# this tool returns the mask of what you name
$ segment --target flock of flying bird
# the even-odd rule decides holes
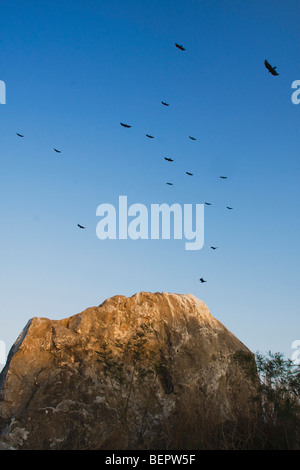
[[[54,147],[54,151],[57,153],[61,153],[61,151],[55,148]],[[24,137],[24,135],[17,133],[17,137],[18,136],[22,138]]]
[[[265,59],[264,63],[269,73],[270,73],[274,76],[278,76],[279,75],[277,71],[276,70],[277,67],[271,66],[269,62]],[[177,48],[182,51],[186,51],[186,50],[183,46],[178,44],[179,43],[175,43],[176,48]],[[132,127],[131,125],[121,122],[120,121],[121,126],[128,129]],[[174,162],[174,159],[172,159],[168,157],[164,157],[164,159],[168,162]],[[161,101],[161,104],[167,107],[170,105],[164,101]],[[208,282],[202,277],[198,280],[202,283]],[[153,139],[155,137],[149,134],[146,134],[146,135],[149,139]],[[80,224],[76,225],[81,229],[85,229],[86,227]],[[52,149],[56,152],[60,154],[62,151],[55,148]],[[23,134],[17,133],[17,137],[23,138],[24,136]],[[189,136],[190,140],[196,141],[196,137]],[[227,179],[227,176],[220,176],[220,178],[224,180]],[[186,171],[186,175],[193,176],[193,173],[187,172]],[[211,246],[211,250],[215,250],[219,247]],[[208,202],[205,202],[205,206],[206,205],[210,206],[212,204]],[[228,211],[233,209],[233,208],[229,206],[227,206]],[[171,186],[174,184],[172,183],[168,182],[166,184]]]
[[[268,71],[274,76],[275,76],[279,75],[277,71],[276,72],[276,67],[271,66],[269,62],[266,59],[264,63]],[[179,43],[175,43],[175,45],[179,50],[184,51],[186,50],[183,46],[178,44]],[[131,125],[121,122],[121,126],[128,129],[132,127]],[[164,159],[168,162],[174,162],[174,159],[168,157],[164,157]],[[168,107],[170,105],[164,101],[161,101],[161,104]],[[208,282],[202,278],[202,277],[198,280],[202,283]],[[186,171],[186,175],[193,176],[193,173],[191,173]],[[220,178],[224,180],[227,179],[227,176],[220,176]],[[219,247],[211,246],[211,250],[215,250]],[[153,138],[155,137],[148,134],[145,135],[149,138]],[[196,139],[195,137],[189,136],[191,140],[195,141]],[[232,210],[233,208],[229,206],[225,206],[228,210]],[[173,186],[173,183],[169,182],[165,183],[170,186]],[[212,204],[208,202],[205,202],[205,206],[206,205],[210,206]]]

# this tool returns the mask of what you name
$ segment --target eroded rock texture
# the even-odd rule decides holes
[[[142,292],[131,297],[117,296],[110,298],[98,307],[93,307],[71,317],[60,320],[37,318],[30,320],[12,348],[7,363],[0,376],[0,424],[2,444],[18,449],[140,449],[200,448],[214,445],[206,442],[229,426],[234,426],[237,420],[248,420],[256,409],[258,378],[253,354],[237,338],[212,316],[204,303],[191,295]]]

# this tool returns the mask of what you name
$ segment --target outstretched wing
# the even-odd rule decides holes
[[[265,61],[265,66],[270,72],[272,69],[272,67],[266,59]]]
[[[274,76],[275,76],[279,75],[277,71],[276,70],[275,71],[276,67],[272,67],[266,59],[265,61],[265,65],[269,72]]]

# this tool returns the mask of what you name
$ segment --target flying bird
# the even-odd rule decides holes
[[[20,135],[22,134],[17,133],[17,136],[22,137],[24,137],[24,135]]]
[[[173,185],[173,183],[168,183],[170,182],[166,183],[168,185]]]
[[[211,246],[211,249],[216,250],[218,247]]]
[[[227,179],[227,177],[225,176],[220,176],[221,179]]]
[[[165,106],[169,106],[169,104],[163,101],[160,102]]]
[[[202,278],[199,279],[201,283],[208,282]]]
[[[267,60],[265,60],[265,66],[272,75],[275,76],[279,75],[275,69],[276,69],[276,66],[274,67],[271,66]]]
[[[205,205],[211,205],[211,203],[205,202]]]
[[[190,139],[195,141],[196,139],[196,138],[189,136]]]
[[[227,206],[227,209],[232,210],[234,208]]]
[[[170,158],[164,157],[164,158],[166,161],[173,162],[174,160]]]
[[[147,137],[152,139],[153,138],[155,137],[148,134],[146,134]]]
[[[121,126],[125,127],[126,128],[131,128],[132,126],[121,122],[121,124],[120,122]]]
[[[78,227],[82,229],[83,229],[87,228],[79,224],[77,224]]]
[[[61,153],[61,151],[56,149],[55,147],[54,150],[54,151],[58,153]]]
[[[193,174],[189,172],[186,172],[187,175],[193,176]]]
[[[183,48],[183,46],[176,43],[175,42],[175,46],[182,51],[185,51],[187,49]]]

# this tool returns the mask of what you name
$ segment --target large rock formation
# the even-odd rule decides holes
[[[204,448],[217,446],[216,441],[226,427],[233,427],[241,420],[249,420],[256,407],[258,379],[253,354],[211,314],[203,302],[191,295],[142,292],[131,297],[119,296],[112,297],[99,306],[90,308],[69,318],[54,321],[44,318],[31,319],[11,349],[6,365],[0,376],[0,424],[2,445],[20,449],[133,449]]]

